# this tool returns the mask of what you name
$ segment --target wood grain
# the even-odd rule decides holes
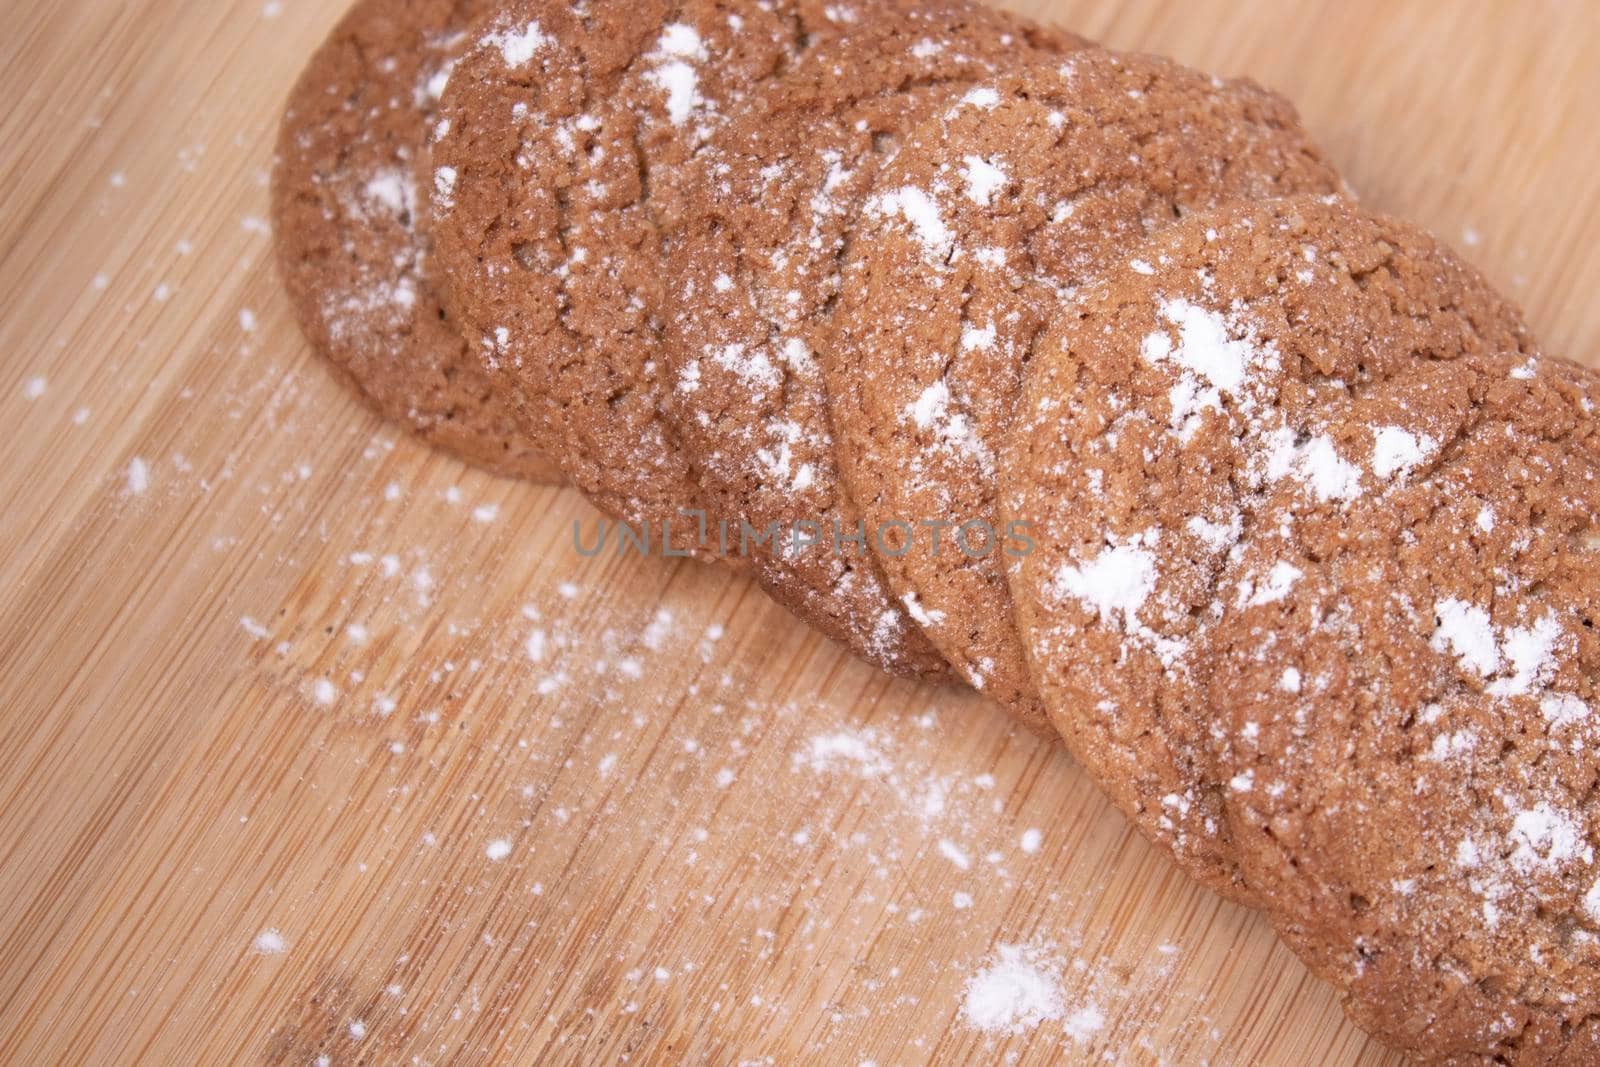
[[[295,74],[339,11],[307,0],[17,0],[0,52],[0,417],[8,431],[0,488],[0,1058],[8,1063],[776,1063],[1069,1062],[1267,1064],[1397,1062],[1358,1034],[1259,920],[1188,885],[1104,804],[1059,750],[1015,731],[974,697],[887,681],[805,632],[744,583],[690,564],[577,556],[570,525],[595,518],[572,493],[499,481],[426,451],[374,420],[337,387],[297,335],[269,266],[265,184],[276,111]],[[1600,8],[1584,3],[1046,0],[1035,11],[1118,47],[1146,49],[1284,89],[1369,203],[1431,224],[1522,301],[1550,350],[1592,361],[1600,334],[1600,199],[1593,195]],[[962,1019],[964,987],[1002,945],[1028,946],[1041,970],[1059,969],[1060,1016],[1014,1034],[983,1032]]]

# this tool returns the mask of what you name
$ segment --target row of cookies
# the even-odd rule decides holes
[[[547,475],[547,457],[605,512],[672,535],[676,548],[746,568],[796,614],[890,671],[965,679],[1035,726],[1053,725],[1118,805],[1204,883],[1266,911],[1315,970],[1349,990],[1353,1016],[1391,1043],[1435,1055],[1585,1063],[1594,945],[1585,908],[1589,796],[1579,744],[1594,681],[1593,630],[1574,591],[1594,587],[1592,387],[1579,371],[1537,358],[1516,313],[1424,234],[1359,211],[1286,102],[1247,83],[1216,81],[1160,59],[1119,55],[969,4],[650,3],[643,5],[367,0],[348,17],[303,78],[286,119],[275,197],[284,272],[310,336],[382,410],[444,446],[513,474]],[[1478,536],[1451,519],[1479,496]],[[1557,789],[1539,777],[1547,758],[1570,764]],[[1524,668],[1531,640],[1549,662]]]

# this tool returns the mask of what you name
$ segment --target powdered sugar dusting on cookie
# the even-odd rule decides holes
[[[663,29],[656,52],[648,59],[654,65],[649,77],[666,95],[666,108],[669,119],[675,125],[685,125],[705,103],[699,93],[699,76],[695,64],[705,62],[709,57],[699,34],[692,25],[674,22]]]
[[[530,21],[518,28],[497,29],[485,35],[481,40],[482,46],[492,48],[498,51],[505,66],[514,70],[526,66],[539,51],[550,44],[550,38],[546,35],[537,21]]]
[[[865,206],[869,213],[900,216],[912,227],[928,256],[934,259],[945,259],[951,252],[955,237],[945,224],[935,201],[922,189],[908,186],[875,195]]]

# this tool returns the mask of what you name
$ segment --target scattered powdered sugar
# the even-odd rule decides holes
[[[254,940],[253,945],[256,952],[265,955],[276,955],[284,953],[287,949],[287,943],[279,931],[275,929],[269,928],[260,932]]]
[[[1302,443],[1296,443],[1294,430],[1283,428],[1273,435],[1268,455],[1266,474],[1274,482],[1293,475],[1307,487],[1318,501],[1325,502],[1350,500],[1360,495],[1362,473],[1360,468],[1342,458],[1332,440],[1324,435],[1315,436]]]
[[[987,1033],[1019,1034],[1046,1021],[1061,1019],[1065,1013],[1061,966],[1053,959],[1050,947],[1001,944],[982,969],[967,980],[960,1015],[967,1024]]]
[[[442,212],[448,212],[454,205],[454,197],[458,174],[455,168],[448,166],[440,166],[435,171],[434,178],[433,201],[437,208]]]
[[[134,457],[129,463],[126,472],[126,480],[125,484],[127,493],[131,495],[141,495],[148,490],[150,483],[150,472],[147,462],[139,457]]]
[[[1294,586],[1303,576],[1303,571],[1291,564],[1280,560],[1263,579],[1254,582],[1244,581],[1240,583],[1239,606],[1256,606],[1279,602],[1285,599]]]
[[[43,396],[47,389],[47,380],[41,376],[36,376],[27,380],[24,385],[23,392],[24,397],[29,400],[34,400]]]
[[[1563,635],[1563,628],[1554,613],[1548,613],[1531,626],[1503,628],[1497,632],[1487,610],[1452,597],[1436,602],[1434,610],[1438,623],[1430,643],[1434,650],[1454,654],[1461,665],[1492,681],[1486,689],[1490,696],[1507,697],[1525,695],[1544,684],[1556,665],[1555,653]],[[1503,673],[1508,665],[1511,673]]]
[[[1514,816],[1509,837],[1514,847],[1509,860],[1518,872],[1526,874],[1540,868],[1549,868],[1579,860],[1586,864],[1593,863],[1593,850],[1586,840],[1583,828],[1574,818],[1553,808],[1546,802],[1540,801],[1531,808],[1519,812]]]
[[[960,100],[961,104],[986,110],[995,108],[999,102],[999,95],[996,89],[986,86],[980,86],[969,90]]]
[[[1106,1020],[1103,1012],[1099,1006],[1094,1004],[1087,1004],[1075,1010],[1064,1020],[1063,1027],[1066,1034],[1073,1041],[1079,1043],[1087,1042],[1104,1027]]]
[[[705,353],[717,366],[732,373],[746,386],[755,389],[773,389],[782,383],[782,375],[766,353],[764,347],[752,350],[742,343],[706,346]],[[679,387],[687,391],[692,391],[681,382]],[[693,378],[698,384],[698,371]]]
[[[970,869],[971,861],[967,854],[958,846],[948,839],[941,839],[938,843],[938,848],[942,856],[959,869],[964,871]]]
[[[1588,706],[1578,698],[1569,694],[1550,694],[1542,698],[1540,706],[1541,713],[1554,729],[1589,720],[1591,712]]]
[[[814,771],[831,771],[844,766],[857,770],[860,774],[876,776],[888,773],[892,766],[879,749],[879,738],[870,730],[847,730],[817,735],[809,740],[804,750],[793,757],[793,764],[797,767],[804,766]]]
[[[939,446],[973,459],[987,475],[992,473],[995,465],[993,455],[978,433],[975,422],[964,412],[953,408],[948,384],[942,379],[930,384],[905,413],[918,428],[933,433]]]
[[[490,841],[485,849],[485,855],[491,862],[500,862],[508,858],[513,850],[512,844],[509,840],[501,838]]]
[[[1554,613],[1549,613],[1530,627],[1516,627],[1505,629],[1501,639],[1501,652],[1511,665],[1512,673],[1491,683],[1487,690],[1491,695],[1505,697],[1523,695],[1543,684],[1555,666],[1554,651],[1564,632]]]
[[[1450,650],[1462,664],[1485,676],[1492,674],[1499,665],[1499,654],[1493,626],[1487,612],[1481,608],[1452,597],[1439,602],[1434,606],[1438,624],[1431,643],[1436,651]]]
[[[408,172],[392,168],[378,171],[365,183],[363,190],[366,200],[380,207],[395,217],[413,214],[415,202],[415,188]]]

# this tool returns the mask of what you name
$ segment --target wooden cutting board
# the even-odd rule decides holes
[[[299,338],[270,268],[266,186],[276,111],[298,69],[340,11],[312,0],[12,0],[0,52],[0,416],[7,431],[0,485],[0,1055],[5,1063],[796,1063],[1051,1062],[1269,1064],[1397,1063],[1353,1029],[1260,920],[1189,885],[1113,813],[1058,748],[1018,732],[976,698],[881,678],[796,625],[746,583],[686,562],[578,557],[571,527],[596,518],[573,493],[496,480],[425,450],[373,419],[337,385]],[[1147,49],[1285,90],[1367,201],[1434,226],[1521,300],[1550,350],[1592,360],[1600,346],[1600,198],[1595,195],[1598,6],[1577,0],[1516,3],[1041,0],[1034,11],[1117,47]],[[1033,1008],[1008,1032],[1006,1004]]]

